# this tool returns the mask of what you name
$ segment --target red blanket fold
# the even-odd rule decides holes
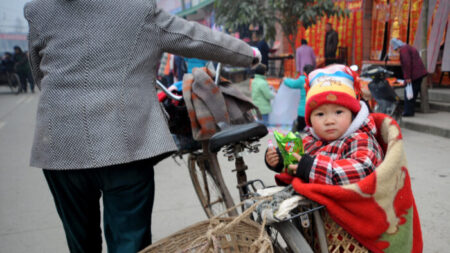
[[[377,125],[378,133],[377,139],[384,150],[386,155],[383,161],[372,174],[357,183],[342,186],[336,185],[311,184],[305,183],[284,173],[276,175],[277,182],[291,184],[298,193],[326,206],[331,218],[367,248],[374,252],[422,252],[423,244],[419,218],[411,188],[410,177],[407,168],[406,159],[403,148],[403,143],[400,129],[396,122],[384,114],[372,114]]]

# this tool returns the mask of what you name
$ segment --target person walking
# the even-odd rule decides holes
[[[288,87],[292,89],[300,89],[300,99],[297,112],[298,115],[296,120],[294,121],[292,129],[293,132],[297,131],[299,132],[303,132],[306,126],[305,116],[306,98],[306,93],[305,84],[307,75],[315,69],[313,65],[308,64],[303,67],[303,74],[296,79],[287,78],[283,78],[282,83]]]
[[[11,53],[7,52],[5,52],[1,60],[0,69],[0,73],[13,73],[14,71],[14,63],[13,56]]]
[[[261,63],[268,67],[268,62],[269,58],[270,48],[264,37],[263,37],[257,32],[253,32],[252,35],[252,40],[250,44],[253,46],[257,47],[261,53],[262,57]]]
[[[260,111],[262,115],[262,120],[264,125],[268,126],[269,122],[269,114],[272,110],[271,101],[275,96],[270,88],[265,76],[266,70],[266,66],[262,64],[256,66],[254,71],[255,75],[253,80],[251,84],[251,94],[252,100],[255,105]]]
[[[327,65],[332,64],[336,62],[336,54],[338,43],[338,34],[332,27],[331,23],[327,23],[325,29],[326,33],[325,38],[325,50],[324,48],[325,55],[324,53],[325,59],[325,65]]]
[[[100,217],[103,217],[104,231],[108,252],[137,252],[151,243],[151,219],[155,189],[153,166],[177,149],[168,128],[167,121],[157,98],[155,83],[158,62],[164,52],[190,57],[196,57],[241,66],[248,66],[260,62],[260,53],[243,42],[226,34],[213,31],[207,27],[172,15],[158,8],[155,0],[140,1],[104,0],[100,1],[84,0],[35,0],[25,4],[24,13],[29,25],[29,48],[31,68],[37,85],[41,90],[37,111],[36,124],[30,162],[31,166],[42,168],[64,228],[70,252],[102,252]],[[100,215],[100,197],[103,201],[103,215]]]
[[[19,77],[21,85],[21,87],[20,92],[27,93],[27,87],[29,82],[30,86],[30,90],[34,93],[34,83],[31,72],[27,55],[22,50],[19,46],[15,46],[14,49],[14,55],[13,60],[14,58],[15,66],[14,64],[15,71]]]
[[[303,71],[305,66],[307,65],[311,65],[314,69],[316,65],[316,56],[315,56],[313,48],[307,44],[307,40],[303,39],[301,41],[301,46],[296,49],[296,68],[297,72],[301,75],[303,75]]]
[[[175,54],[174,61],[174,74],[176,78],[176,81],[182,81],[183,79],[184,74],[187,72],[187,64],[185,60],[182,56],[176,55]]]
[[[422,78],[427,75],[427,71],[417,50],[413,47],[407,44],[396,38],[392,38],[391,41],[391,46],[394,51],[398,51],[400,55],[400,61],[405,82],[405,84],[411,83],[413,90],[413,95],[412,99],[408,99],[406,95],[406,88],[404,94],[404,108],[403,117],[410,117],[414,116],[415,112],[415,103],[421,88]]]

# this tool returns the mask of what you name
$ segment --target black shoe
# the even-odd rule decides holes
[[[402,114],[402,117],[414,117],[414,114]]]

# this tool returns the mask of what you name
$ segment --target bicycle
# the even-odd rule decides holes
[[[20,92],[21,88],[20,80],[18,75],[16,73],[12,72],[5,72],[7,71],[0,73],[0,85],[5,85],[9,86],[11,90],[14,94],[18,94]]]
[[[211,139],[201,142],[201,148],[198,146],[192,149],[182,149],[174,155],[174,157],[188,154],[188,168],[193,185],[198,197],[207,216],[211,218],[230,209],[228,216],[237,216],[237,211],[231,207],[236,206],[224,181],[217,158],[217,152],[223,148],[225,155],[229,161],[235,161],[235,169],[240,198],[241,202],[254,196],[258,188],[258,183],[264,188],[264,184],[259,180],[248,181],[246,171],[248,167],[245,163],[242,154],[246,150],[252,153],[259,152],[259,140],[268,134],[268,130],[263,124],[256,122],[246,124],[231,126],[221,126],[221,131],[215,134]],[[301,233],[294,223],[298,223],[299,216],[305,218],[308,214],[313,213],[318,225],[317,228],[321,232],[320,237],[322,252],[326,252],[323,243],[326,239],[323,230],[323,223],[318,212],[323,207],[317,208],[316,204],[309,202],[303,202],[302,208],[308,206],[315,205],[313,209],[309,208],[304,212],[299,213],[287,220],[276,222],[267,227],[268,232],[272,235],[276,252],[313,252],[311,247]],[[167,96],[176,101],[181,101],[183,97],[172,94],[162,83],[156,82]],[[278,234],[280,234],[283,242],[279,243],[280,239]],[[216,83],[217,85],[218,75],[216,75]]]

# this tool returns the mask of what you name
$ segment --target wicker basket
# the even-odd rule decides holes
[[[221,218],[199,222],[156,242],[143,250],[139,253],[180,253],[203,252],[223,252],[232,253],[255,252],[260,252],[262,246],[265,242],[269,242],[269,248],[261,252],[273,252],[268,235],[261,229],[261,225],[247,218],[236,221],[236,217],[233,218]],[[210,243],[211,248],[207,247]]]
[[[331,218],[326,211],[322,218],[324,219],[324,223],[327,239],[328,248],[330,253],[352,252],[353,253],[367,253],[370,251],[366,248],[347,232],[339,225],[331,219]]]
[[[325,210],[320,212],[324,225],[328,249],[329,253],[367,253],[370,251],[366,248],[334,221],[333,221],[329,215]],[[317,232],[314,226],[309,226],[311,227],[301,229],[303,234],[310,245],[313,245],[313,249],[315,253],[321,253],[319,243],[317,237]],[[314,218],[310,214],[310,219]],[[298,226],[301,227],[300,223]]]

